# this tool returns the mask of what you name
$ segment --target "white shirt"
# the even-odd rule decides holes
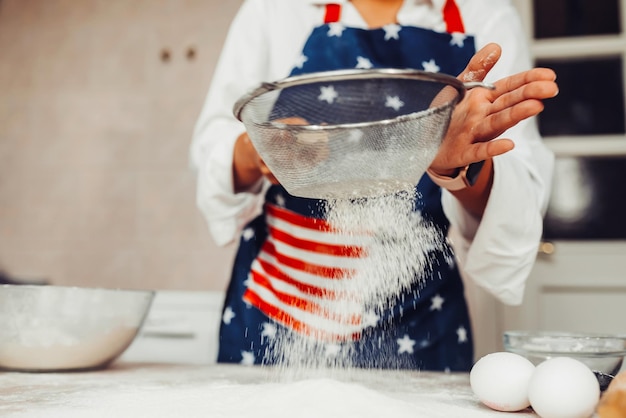
[[[244,226],[261,212],[265,191],[269,185],[264,179],[249,191],[235,194],[233,190],[232,161],[235,140],[245,129],[232,114],[235,101],[262,81],[274,81],[288,76],[313,28],[322,24],[326,1],[300,0],[245,0],[233,21],[226,40],[203,108],[195,128],[191,149],[191,164],[198,174],[197,203],[207,221],[214,241],[219,245],[224,245],[238,238]],[[526,120],[502,135],[515,141],[515,149],[494,159],[494,180],[488,204],[482,218],[478,220],[471,216],[449,192],[444,191],[442,199],[443,208],[451,224],[450,235],[463,277],[474,281],[506,304],[518,304],[522,301],[525,283],[535,260],[542,231],[543,214],[547,205],[554,157],[542,142],[534,120]],[[526,38],[515,9],[508,0],[457,0],[467,34],[475,36],[477,50],[492,41],[502,46],[503,56],[485,80],[492,82],[530,67]],[[406,0],[397,17],[400,25],[417,26],[445,32],[445,25],[441,11],[445,0]],[[331,3],[342,3],[341,22],[347,26],[367,28],[366,24],[348,0],[335,0]]]

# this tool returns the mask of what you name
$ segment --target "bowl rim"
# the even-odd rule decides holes
[[[456,106],[464,97],[466,93],[466,89],[481,86],[492,89],[491,85],[483,83],[464,83],[455,77],[447,74],[430,72],[421,70],[404,68],[405,69],[382,67],[384,68],[358,69],[342,69],[326,71],[321,71],[291,76],[271,82],[262,82],[237,100],[232,111],[235,117],[242,122],[244,110],[254,100],[267,93],[280,91],[286,88],[313,83],[380,78],[385,79],[411,79],[438,83],[452,87],[457,90],[457,96],[450,102],[429,110],[445,109]],[[371,125],[387,124],[393,121],[398,121],[407,118],[411,119],[424,112],[418,112],[414,114],[408,114],[396,118],[364,123],[350,124],[337,124],[328,126],[318,125],[288,125],[299,130],[327,130],[331,126],[335,128],[356,128]],[[286,128],[285,127],[269,124],[270,126]]]
[[[140,289],[118,288],[94,287],[85,286],[67,285],[41,284],[0,284],[0,291],[4,289],[53,289],[61,291],[64,290],[69,291],[73,290],[82,291],[105,292],[116,293],[132,293],[148,295],[155,295],[157,291],[150,289]]]
[[[622,356],[626,355],[626,334],[615,334],[571,331],[550,331],[546,330],[536,331],[510,330],[503,333],[503,341],[505,349],[510,352],[533,354],[531,353],[542,354],[550,354],[553,356],[562,355],[566,356],[593,357],[603,357]],[[561,340],[575,338],[583,341],[588,340],[623,341],[622,349],[614,349],[610,351],[568,351],[549,349],[542,349],[538,347],[529,348],[523,345],[519,347],[511,346],[508,338],[531,338],[536,337],[545,338],[549,338],[553,340]]]

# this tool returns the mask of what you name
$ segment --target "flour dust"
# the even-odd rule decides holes
[[[447,245],[442,231],[423,218],[420,212],[414,210],[415,192],[411,190],[396,194],[364,199],[339,199],[326,201],[326,219],[335,228],[345,234],[367,234],[366,255],[357,259],[355,271],[350,277],[336,278],[343,297],[338,301],[330,302],[335,313],[348,316],[354,313],[356,304],[359,313],[358,330],[354,338],[345,340],[303,335],[283,327],[272,342],[265,356],[266,361],[292,373],[307,370],[357,367],[353,359],[365,349],[377,353],[377,359],[372,361],[371,367],[381,367],[380,359],[395,357],[396,341],[386,340],[383,332],[375,343],[370,340],[367,344],[374,344],[378,347],[363,347],[364,342],[358,337],[373,327],[385,328],[393,318],[389,318],[389,312],[396,300],[411,289],[421,288],[432,270],[432,254],[436,251],[446,251]],[[405,368],[398,364],[388,364],[383,367]],[[343,325],[337,324],[337,335]],[[358,367],[363,367],[362,360]]]

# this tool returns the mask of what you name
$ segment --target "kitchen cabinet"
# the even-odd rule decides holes
[[[527,286],[524,304],[516,308],[504,308],[501,316],[503,328],[513,328],[626,334],[626,257],[626,219],[624,215],[626,208],[626,185],[616,180],[626,167],[626,157],[561,157],[557,158],[552,194],[544,224],[544,236],[547,241],[542,247]]]
[[[142,328],[134,342],[123,354],[121,360],[129,362],[152,362],[202,365],[215,363],[217,357],[218,343],[218,336],[224,293],[220,291],[193,292],[189,291],[158,291]]]
[[[524,304],[518,307],[502,307],[502,328],[513,329],[533,329],[626,334],[626,277],[624,273],[626,269],[626,243],[586,242],[556,242],[554,246],[554,254],[540,254],[528,282]]]

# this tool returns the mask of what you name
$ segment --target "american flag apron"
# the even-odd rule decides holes
[[[473,360],[471,331],[461,278],[453,259],[442,251],[432,255],[437,262],[425,283],[420,284],[418,280],[381,315],[373,315],[342,293],[341,279],[349,281],[359,257],[367,257],[368,232],[343,234],[325,220],[324,205],[321,201],[290,196],[281,186],[272,186],[267,193],[264,212],[243,230],[225,300],[220,333],[218,361],[251,364],[272,364],[272,340],[280,330],[286,330],[317,340],[321,344],[353,344],[351,365],[387,368],[414,368],[428,370],[469,370]],[[370,30],[342,26],[340,5],[328,5],[324,24],[314,29],[305,45],[298,65],[293,68],[291,75],[336,69],[390,67],[419,69],[456,75],[462,71],[475,51],[473,36],[464,34],[462,18],[453,0],[448,0],[442,12],[448,28],[447,34],[416,27],[392,25]],[[417,186],[415,209],[426,219],[446,231],[449,225],[441,206],[441,190],[425,175]]]

